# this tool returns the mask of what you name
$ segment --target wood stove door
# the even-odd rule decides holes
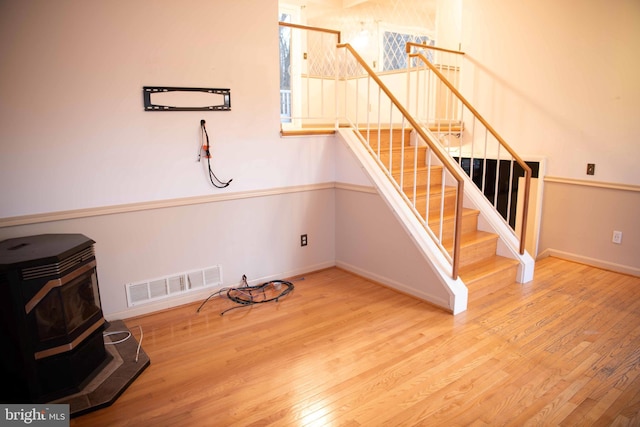
[[[82,339],[102,325],[104,321],[101,310],[95,262],[94,261],[57,280],[50,281],[29,303],[34,306],[29,315],[34,332],[34,347],[36,351],[36,359],[72,350]]]

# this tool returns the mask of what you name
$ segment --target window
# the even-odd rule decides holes
[[[280,64],[280,110],[281,122],[287,123],[291,121],[291,28],[279,26]],[[280,12],[279,17],[281,22],[291,22],[292,14]]]
[[[390,31],[382,31],[382,57],[383,71],[398,70],[407,68],[407,56],[405,47],[407,42],[411,42],[423,44],[430,46],[434,46],[434,41],[429,36],[412,34],[408,32]],[[433,60],[433,52],[429,51],[427,54],[427,59],[432,62]]]

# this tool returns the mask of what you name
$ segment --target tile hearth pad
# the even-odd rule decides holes
[[[107,360],[104,364],[97,368],[92,380],[87,383],[80,392],[56,400],[49,403],[56,403],[69,404],[71,418],[111,405],[142,372],[151,362],[141,346],[137,363],[135,360],[138,347],[138,342],[132,334],[130,338],[121,343],[106,346]],[[110,323],[104,333],[124,331],[130,332],[122,320],[117,320]],[[125,336],[125,334],[118,334],[105,337],[105,343],[117,341]]]

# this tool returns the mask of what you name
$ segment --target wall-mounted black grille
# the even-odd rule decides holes
[[[143,86],[143,93],[144,107],[145,111],[227,111],[231,110],[230,89],[210,88],[175,87],[149,86]],[[157,103],[153,103],[151,99],[154,94],[168,93],[169,92],[199,92],[214,95],[218,95],[222,97],[222,103],[220,104],[201,106],[193,106],[165,105]]]

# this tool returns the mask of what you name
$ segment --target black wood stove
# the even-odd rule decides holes
[[[78,391],[107,359],[102,333],[105,326],[100,300],[94,249],[94,241],[81,234],[44,234],[0,241],[0,339],[2,343],[1,364],[0,401],[7,403],[44,403]]]

